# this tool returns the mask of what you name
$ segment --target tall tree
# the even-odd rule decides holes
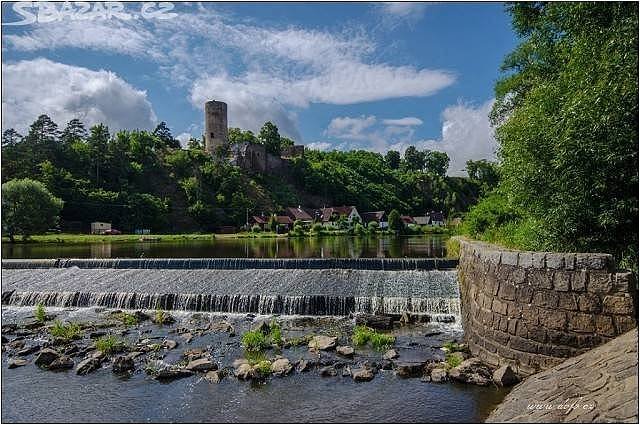
[[[423,152],[424,163],[424,167],[426,171],[440,176],[444,176],[448,168],[450,159],[448,155],[443,152],[427,150]]]
[[[104,168],[107,162],[108,150],[108,145],[110,136],[108,127],[103,124],[98,124],[90,127],[90,133],[87,140],[89,146],[91,150],[94,174],[96,185],[100,186],[100,172],[101,168]]]
[[[156,127],[153,132],[153,135],[157,137],[164,147],[165,146],[174,149],[180,149],[180,144],[178,140],[174,138],[169,128],[166,123],[167,122],[161,121]]]
[[[83,123],[78,119],[71,119],[67,124],[63,131],[62,131],[60,139],[63,144],[67,145],[71,145],[72,143],[84,140],[87,138],[87,131],[85,128]]]
[[[260,143],[264,144],[267,151],[268,152],[274,155],[280,155],[281,149],[281,138],[277,126],[271,122],[266,122],[262,127],[258,135],[258,139]]]
[[[2,145],[3,147],[8,146],[14,146],[19,142],[21,141],[22,137],[15,129],[11,128],[9,129],[4,131],[2,135]]]
[[[385,161],[388,167],[394,170],[399,168],[401,159],[400,154],[400,152],[394,150],[390,150],[386,153],[385,157]]]
[[[415,146],[409,146],[405,151],[404,156],[404,160],[405,166],[408,170],[415,171],[421,171],[424,167],[424,154],[416,149]]]

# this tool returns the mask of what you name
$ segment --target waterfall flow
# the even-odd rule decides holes
[[[458,284],[456,270],[421,270],[418,260],[399,266],[404,259],[393,259],[391,271],[384,262],[370,263],[381,268],[369,270],[345,267],[318,269],[312,267],[302,268],[305,260],[312,264],[315,259],[285,260],[268,260],[284,263],[290,267],[274,268],[263,267],[245,268],[249,263],[272,264],[263,260],[244,262],[245,259],[185,260],[177,259],[151,260],[87,260],[3,261],[2,280],[2,304],[29,306],[41,303],[46,306],[69,307],[99,306],[126,309],[154,309],[266,314],[345,315],[356,312],[380,314],[400,314],[404,312],[430,315],[436,319],[441,315],[459,317],[460,311]],[[169,267],[164,268],[159,265],[166,261]],[[123,267],[132,263],[139,267]],[[222,265],[218,269],[211,265]]]

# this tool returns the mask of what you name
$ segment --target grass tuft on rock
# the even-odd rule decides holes
[[[124,325],[128,327],[134,326],[138,324],[138,320],[136,316],[133,314],[125,312],[120,312],[116,314],[115,313],[114,318],[119,321]]]
[[[101,337],[96,340],[96,349],[101,352],[105,354],[111,354],[119,352],[123,350],[125,346],[124,342],[118,338],[113,335],[110,335]]]
[[[46,321],[46,312],[43,304],[41,302],[37,304],[35,309],[34,312],[35,317],[38,322],[43,323]]]
[[[267,337],[259,330],[253,330],[245,333],[242,337],[241,343],[244,349],[249,352],[256,352],[264,350],[268,347]]]
[[[82,333],[81,329],[79,325],[74,323],[63,323],[58,320],[56,320],[53,325],[48,332],[54,337],[61,338],[68,340],[78,339],[82,337]]]
[[[371,328],[364,326],[356,326],[352,338],[354,345],[359,346],[363,346],[369,343],[376,351],[382,351],[392,347],[395,341],[395,337],[391,335],[378,332]]]

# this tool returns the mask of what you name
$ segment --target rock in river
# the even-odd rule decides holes
[[[112,371],[117,374],[125,373],[134,369],[135,367],[133,357],[128,356],[119,356],[114,359],[112,367]]]
[[[20,358],[13,358],[8,360],[8,368],[11,369],[23,366],[24,366],[29,363],[26,359]]]
[[[37,366],[43,368],[47,368],[54,361],[60,357],[60,354],[56,351],[51,349],[45,348],[40,351],[36,356],[34,362]]]
[[[432,370],[431,369],[430,379],[432,382],[439,383],[443,382],[447,380],[447,373],[446,369],[442,368],[436,368]]]
[[[383,359],[388,360],[394,359],[398,357],[399,355],[395,349],[391,349],[387,351],[386,351],[383,356]]]
[[[201,359],[192,360],[187,364],[186,369],[194,371],[204,372],[214,370],[218,368],[217,364],[206,358],[199,358]]]
[[[252,366],[247,363],[242,363],[235,369],[234,374],[238,379],[247,380],[256,377],[256,372],[252,367]]]
[[[363,368],[354,369],[351,371],[351,375],[354,381],[358,382],[362,382],[371,381],[374,377],[374,372],[370,369],[366,367],[361,367]]]
[[[337,370],[332,366],[327,366],[320,369],[319,368],[319,372],[320,376],[336,376],[337,374]]]
[[[424,367],[426,363],[424,362],[398,362],[396,365],[396,374],[400,377],[404,378],[417,377],[422,375]]]
[[[511,367],[510,365],[504,365],[495,371],[492,376],[493,381],[498,385],[504,387],[513,385],[519,382],[519,378]]]
[[[341,355],[347,357],[353,357],[354,353],[355,352],[353,347],[349,346],[339,346],[336,348],[336,352]]]
[[[492,372],[479,358],[471,358],[464,361],[458,366],[450,370],[449,375],[451,379],[461,382],[474,384],[482,386],[488,386],[492,381]]]
[[[69,356],[63,355],[61,356],[55,360],[48,366],[49,370],[60,370],[69,369],[73,368],[74,364],[74,362]]]
[[[322,351],[331,350],[335,349],[336,345],[337,337],[332,337],[321,335],[316,335],[309,341],[308,346],[310,350],[318,350]]]
[[[292,371],[293,367],[290,362],[287,358],[279,358],[274,361],[271,365],[271,369],[273,374],[281,376],[287,375]]]

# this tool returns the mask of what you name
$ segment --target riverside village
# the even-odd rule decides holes
[[[74,4],[2,2],[2,147],[1,422],[15,423],[638,423],[638,2],[448,3],[159,3],[89,2],[87,11]]]

